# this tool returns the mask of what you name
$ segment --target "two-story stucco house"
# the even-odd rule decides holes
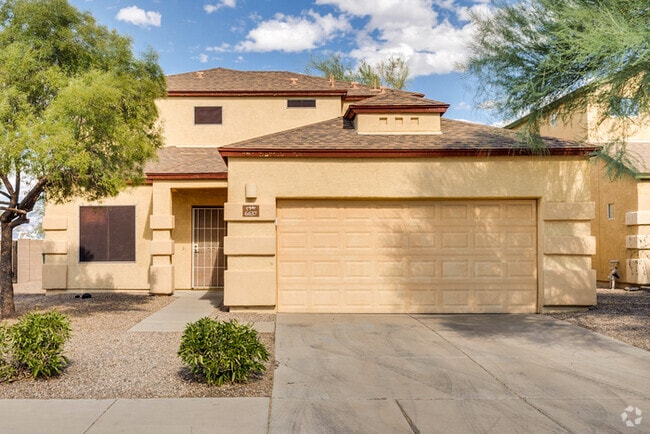
[[[287,72],[249,72],[218,69],[168,76],[168,98],[158,102],[167,144],[146,170],[148,184],[132,188],[101,203],[74,203],[48,206],[43,224],[46,233],[43,287],[50,290],[145,289],[155,294],[170,294],[179,289],[224,288],[224,304],[232,309],[257,309],[294,312],[538,312],[548,308],[594,305],[596,276],[590,261],[596,247],[591,222],[594,217],[588,156],[594,146],[547,138],[548,155],[535,155],[520,145],[512,131],[443,118],[448,105],[416,93],[387,90]]]
[[[626,141],[626,149],[627,167],[633,176],[627,174],[620,177],[613,177],[603,160],[594,159],[591,180],[592,197],[596,204],[596,215],[592,225],[592,232],[597,240],[596,253],[593,258],[593,264],[599,281],[608,281],[615,266],[619,277],[616,282],[620,284],[645,285],[650,284],[650,119],[639,116],[630,99],[627,110],[632,110],[630,118],[624,120],[613,111],[607,111],[607,118],[603,121],[602,108],[592,102],[585,109],[573,111],[570,116],[561,116],[554,112],[540,125],[540,133],[545,136],[578,141],[607,148],[608,141],[624,137]],[[522,118],[505,128],[518,129],[526,119]]]

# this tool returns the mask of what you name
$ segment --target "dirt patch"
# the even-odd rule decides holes
[[[650,290],[646,289],[635,291],[627,291],[623,289],[614,289],[598,288],[597,293],[597,305],[588,311],[580,312],[553,313],[548,315],[622,341],[650,352]]]
[[[43,380],[24,378],[12,383],[0,383],[0,398],[55,399],[169,398],[184,397],[270,397],[273,383],[274,359],[274,333],[260,333],[260,340],[271,353],[271,359],[267,364],[265,373],[246,384],[225,385],[220,387],[208,386],[194,380],[177,355],[182,333],[142,332],[128,332],[131,327],[173,301],[175,297],[150,296],[144,293],[93,293],[91,298],[85,299],[77,298],[72,294],[43,295],[39,294],[19,294],[15,296],[16,307],[19,315],[30,311],[54,309],[69,316],[72,326],[72,337],[65,349],[66,356],[70,359],[70,363],[59,377]],[[274,321],[274,315],[227,313],[216,307],[211,317],[227,320],[234,318],[243,323],[255,321]]]

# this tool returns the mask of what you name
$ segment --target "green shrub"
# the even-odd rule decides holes
[[[263,363],[269,360],[269,354],[263,344],[259,342],[257,331],[250,325],[239,324],[236,320],[221,322],[205,317],[194,323],[188,324],[181,339],[181,344],[178,354],[182,361],[188,366],[193,374],[201,377],[210,385],[216,384],[221,385],[225,382],[247,382],[251,374],[264,372],[265,368]]]
[[[29,313],[23,316],[20,321],[10,328],[10,332],[12,343],[13,356],[18,369],[27,371],[34,377],[47,377],[59,374],[68,362],[63,353],[64,345],[70,336],[70,323],[66,316],[55,311],[44,313]]]
[[[0,382],[13,380],[16,375],[16,369],[13,362],[10,329],[5,323],[0,324]]]

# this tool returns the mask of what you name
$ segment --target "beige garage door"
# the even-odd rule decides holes
[[[536,246],[536,206],[533,200],[475,201],[287,201],[278,202],[278,310],[282,312],[418,312],[441,313],[535,312],[537,297]]]

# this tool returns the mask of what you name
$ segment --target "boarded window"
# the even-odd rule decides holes
[[[79,257],[80,262],[111,261],[135,261],[135,206],[112,206],[88,207],[80,207],[80,232]]]
[[[290,108],[315,108],[316,106],[316,100],[314,99],[291,99],[287,100],[287,107]]]
[[[222,124],[222,106],[211,106],[207,107],[194,107],[194,120],[195,124]]]

